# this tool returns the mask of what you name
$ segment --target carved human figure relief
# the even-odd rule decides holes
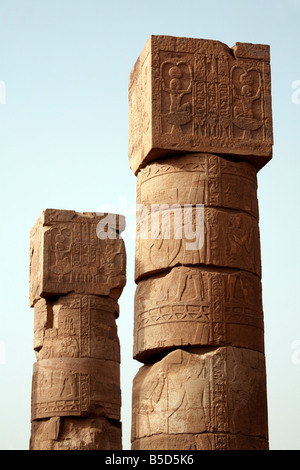
[[[233,119],[234,125],[243,131],[242,138],[250,139],[252,136],[252,131],[256,131],[263,126],[262,92],[262,80],[260,71],[253,67],[247,69],[246,67],[234,66],[231,70],[233,86],[232,90],[233,94]]]
[[[52,247],[54,258],[54,262],[51,267],[52,272],[57,276],[59,281],[63,281],[64,275],[70,273],[72,268],[71,263],[71,242],[72,244],[71,231],[67,228],[63,228],[61,229],[52,231]]]
[[[199,434],[214,432],[232,434],[240,434],[267,439],[265,421],[267,412],[265,394],[257,391],[265,391],[265,367],[263,354],[254,351],[237,348],[227,347],[206,352],[200,349],[190,352],[177,350],[170,353],[161,360],[154,364],[142,367],[135,378],[133,386],[133,406],[136,413],[143,409],[145,420],[138,419],[133,422],[134,430],[134,439],[149,437],[165,433],[171,441],[174,435],[183,435],[187,433]],[[252,417],[255,406],[259,409],[260,419],[253,424]],[[151,398],[157,389],[159,400],[155,401]],[[160,377],[164,377],[159,388]],[[164,416],[164,428],[162,418]]]
[[[159,370],[156,377],[152,379],[148,387],[141,396],[140,406],[136,410],[137,415],[136,418],[138,422],[137,425],[141,425],[144,427],[144,431],[147,435],[151,435],[154,429],[151,423],[151,417],[153,413],[158,407],[167,378],[166,374],[164,370]]]
[[[182,433],[204,432],[207,429],[205,403],[205,392],[207,385],[205,365],[197,364],[195,365],[188,366],[180,372],[180,380],[178,385],[177,379],[172,385],[173,389],[170,393],[171,402],[169,411],[168,412],[168,432],[178,432],[179,422],[182,421]]]
[[[231,217],[229,230],[228,233],[229,255],[233,263],[242,260],[246,257],[251,258],[251,249],[253,254],[255,257],[255,252],[253,251],[254,241],[254,235],[253,228],[247,219],[244,218],[239,215],[235,215]]]
[[[161,76],[162,98],[162,120],[170,124],[169,133],[173,134],[175,130],[176,132],[183,133],[183,126],[192,121],[193,117],[192,102],[193,71],[191,65],[183,61],[180,59],[169,59],[161,64]],[[168,97],[168,104],[165,98],[166,94]]]

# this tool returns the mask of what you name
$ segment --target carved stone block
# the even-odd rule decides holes
[[[145,205],[148,209],[155,204],[161,206],[165,204],[171,205],[178,204],[182,207],[186,204],[203,204],[207,207],[212,206],[233,209],[247,212],[258,218],[257,183],[257,172],[254,166],[247,162],[233,162],[215,155],[203,154],[187,154],[151,162],[137,174],[137,204]]]
[[[205,265],[232,268],[248,271],[261,277],[260,246],[259,227],[256,219],[248,213],[211,208],[206,208],[202,211],[197,212],[196,208],[188,210],[179,208],[172,210],[161,211],[157,218],[154,213],[138,220],[137,227],[135,275],[136,282],[139,282],[142,278],[178,265]]]
[[[38,350],[42,348],[44,340],[45,330],[51,328],[53,321],[53,317],[52,304],[47,302],[46,299],[41,299],[36,302],[34,309],[34,333],[33,342],[34,350],[38,351]]]
[[[244,271],[236,271],[230,270],[218,272],[209,268],[189,267],[180,266],[174,268],[169,272],[150,277],[139,282],[135,295],[134,334],[134,358],[143,362],[152,361],[154,356],[164,352],[169,349],[175,349],[179,347],[212,346],[234,346],[264,352],[264,332],[261,287],[261,283],[257,276]]]
[[[83,419],[55,417],[48,419],[33,421],[31,431],[30,450],[122,450],[122,446],[121,425],[110,421],[104,418],[87,418]]]
[[[33,365],[31,420],[62,416],[97,416],[101,416],[120,421],[121,394],[120,389],[120,366],[118,362],[98,359],[75,358],[63,357],[64,358],[44,359],[39,361]]]
[[[231,49],[221,42],[210,40],[164,36],[150,36],[131,73],[129,83],[129,156],[131,169],[136,173],[152,160],[171,153],[188,152],[207,152],[247,159],[259,169],[272,158],[272,127],[270,59],[269,45],[238,43]]]
[[[124,242],[119,234],[124,228],[124,220],[113,214],[107,214],[100,216],[94,213],[77,213],[73,211],[63,211],[47,209],[42,214],[31,231],[30,240],[30,303],[32,307],[39,298],[62,295],[71,292],[109,296],[117,300],[121,294],[126,281],[126,258]],[[109,224],[104,224],[107,219]]]
[[[61,297],[55,302],[48,299],[41,299],[36,302],[34,309],[35,324],[34,339],[37,360],[57,358],[89,358],[110,360],[120,362],[120,348],[115,319],[115,313],[118,308],[117,302],[110,298],[90,295],[69,294]]]
[[[144,448],[143,439],[148,439],[149,449],[162,449],[161,443],[169,449],[186,449],[188,445],[201,449],[214,447],[230,449],[231,445],[236,446],[235,440],[240,442],[244,439],[243,448],[254,448],[256,440],[261,440],[258,448],[267,447],[267,416],[265,362],[263,353],[238,348],[226,347],[205,352],[205,349],[193,350],[175,350],[155,364],[143,366],[136,375],[133,385],[133,403],[132,440],[134,449]]]

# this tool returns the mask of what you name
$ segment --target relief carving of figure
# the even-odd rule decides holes
[[[38,389],[40,397],[47,398],[51,397],[52,395],[52,372],[43,372],[43,371],[39,374],[38,379]]]
[[[252,131],[258,130],[263,124],[262,115],[256,116],[254,112],[254,103],[261,98],[262,92],[262,88],[261,75],[259,71],[253,68],[246,70],[238,68],[233,69],[233,73],[238,70],[242,72],[239,76],[239,80],[235,79],[233,85],[233,96],[235,103],[233,111],[234,113],[234,124],[240,129],[244,130],[244,137],[250,137]]]
[[[169,69],[168,72],[168,77],[169,85],[167,85],[163,75],[164,69],[166,65],[171,65],[168,60],[161,65],[162,75],[162,90],[169,94],[169,112],[163,115],[167,122],[172,125],[170,133],[172,134],[175,129],[182,133],[182,126],[188,123],[193,119],[192,112],[192,102],[183,102],[183,97],[192,93],[192,67],[180,61],[175,61]],[[183,82],[184,68],[188,66],[189,79],[189,83],[187,87],[184,87]]]
[[[239,216],[234,216],[231,226],[231,230],[228,235],[229,243],[229,249],[230,257],[232,257],[233,261],[236,261],[244,258],[245,254],[249,254],[251,250],[253,242],[253,230],[243,221],[242,217],[238,215]]]
[[[54,238],[54,249],[55,263],[52,267],[52,271],[58,276],[60,282],[64,275],[70,273],[71,269],[70,252],[71,254],[71,233],[69,229],[64,229],[58,231],[60,232],[56,234]]]
[[[167,378],[165,371],[160,368],[158,372],[156,378],[152,380],[147,388],[147,391],[140,397],[137,411],[138,413],[137,420],[138,418],[137,428],[144,428],[145,435],[151,435],[151,414],[153,413],[161,398],[162,394]]]
[[[170,420],[174,415],[174,428],[176,429],[178,425],[179,413],[181,409],[185,413],[180,413],[180,417],[184,420],[184,432],[191,433],[199,433],[207,430],[204,401],[204,397],[205,389],[207,384],[205,367],[198,364],[193,367],[188,367],[184,372],[184,378],[177,387],[177,392],[176,394],[177,398],[168,417],[169,428],[171,424]]]

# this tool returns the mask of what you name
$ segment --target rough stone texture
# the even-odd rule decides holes
[[[131,73],[129,83],[129,163],[137,178],[137,230],[135,272],[134,357],[144,364],[133,382],[132,450],[268,450],[268,435],[263,313],[262,306],[259,218],[257,195],[257,173],[272,157],[272,129],[270,55],[269,46],[237,43],[232,49],[217,41],[151,35]]]
[[[31,231],[30,303],[34,308],[34,348],[37,360],[33,367],[31,411],[32,426],[30,448],[36,450],[122,450],[122,439],[120,417],[121,401],[120,378],[120,348],[116,323],[119,312],[117,300],[121,294],[126,281],[126,259],[124,243],[120,235],[125,226],[124,219],[113,214],[80,213],[46,209]]]
[[[120,348],[115,319],[115,313],[118,309],[117,302],[107,297],[73,294],[59,297],[57,301],[42,299],[36,302],[34,309],[34,347],[38,360],[57,358],[89,358],[111,360],[120,362]]]
[[[55,417],[50,419],[34,421],[32,425],[32,435],[30,445],[30,450],[111,450],[120,449],[121,437],[121,428],[120,424],[112,422],[104,418],[89,418],[83,419]]]
[[[170,434],[164,434],[156,435],[135,440],[132,444],[132,450],[235,450],[239,451],[244,450],[268,450],[268,442],[265,438],[258,437],[217,433],[211,433],[191,434],[179,433],[178,435],[174,434],[170,440]]]
[[[160,211],[170,219],[170,224],[167,219],[153,222],[153,215],[149,216],[148,220],[140,219],[137,229],[139,233],[142,225],[147,237],[138,236],[136,242],[135,274],[136,282],[149,275],[179,265],[201,265],[225,267],[245,270],[255,274],[259,277],[261,276],[260,243],[258,220],[244,212],[223,210],[205,206],[204,211],[203,231],[200,219],[202,215],[199,211],[199,217],[196,210],[191,209],[191,217],[183,218],[187,211],[180,208],[169,211]],[[171,229],[168,239],[164,232],[169,225]],[[195,226],[198,226],[198,240],[197,237]]]
[[[152,162],[140,171],[137,176],[137,203],[146,207],[149,212],[152,204],[161,206],[167,202],[171,206],[178,204],[182,207],[186,204],[203,204],[207,207],[214,207],[234,209],[240,211],[244,211],[258,218],[257,184],[257,171],[254,166],[244,161],[234,162],[216,155],[200,154],[186,154],[170,158],[166,158]]]
[[[231,49],[221,42],[209,40],[166,36],[151,36],[147,42],[130,75],[129,86],[129,109],[130,117],[129,140],[129,155],[131,168],[136,173],[153,159],[173,153],[188,152],[204,152],[242,157],[250,161],[259,169],[272,158],[272,127],[270,59],[269,45],[238,43]]]
[[[33,420],[57,416],[103,416],[116,420],[120,419],[121,396],[120,387],[120,362],[107,360],[63,357],[54,359],[44,359],[35,363],[33,369],[32,392],[32,410],[31,415]]]
[[[115,216],[115,224],[107,225],[107,235],[113,230],[115,238],[100,239],[96,232],[101,229],[101,221],[109,216],[109,213],[102,216],[92,213],[77,213],[73,211],[61,211],[47,208],[42,214],[32,229],[30,236],[30,301],[31,307],[41,297],[55,296],[74,292],[84,294],[92,294],[112,297],[117,300],[121,294],[126,281],[125,271],[126,259],[124,242],[118,233],[125,229],[123,220],[119,221],[119,216]]]
[[[147,438],[150,449],[220,448],[224,449],[231,448],[230,440],[236,445],[240,444],[249,449],[248,437],[250,437],[251,447],[261,449],[267,446],[267,414],[265,368],[264,354],[239,348],[225,347],[206,352],[202,349],[189,351],[179,350],[173,351],[155,364],[143,366],[135,377],[133,385],[133,411],[132,440],[134,449],[145,448],[143,440]],[[243,439],[247,444],[242,444]]]
[[[134,358],[143,362],[168,349],[172,349],[183,346],[216,346],[229,345],[264,352],[264,333],[262,303],[261,284],[257,276],[244,271],[216,271],[210,268],[188,267],[181,266],[173,268],[170,272],[150,277],[139,282],[135,295],[134,330]]]

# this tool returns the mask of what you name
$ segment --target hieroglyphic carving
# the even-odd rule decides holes
[[[36,354],[38,360],[58,357],[61,358],[80,358],[89,357],[97,359],[103,359],[114,360],[120,363],[120,348],[115,321],[116,301],[109,298],[94,296],[71,294],[61,297],[56,302],[45,299],[40,299],[35,305],[35,314],[36,324],[40,318],[45,318],[48,311],[48,323],[44,322],[43,326],[35,330],[34,338]],[[51,322],[49,318],[49,310],[51,310]]]
[[[228,211],[211,208],[204,209],[204,244],[199,250],[190,248],[190,240],[185,237],[186,231],[182,230],[182,237],[177,239],[174,233],[168,238],[163,238],[162,221],[158,228],[159,235],[156,239],[152,238],[150,216],[148,223],[148,238],[137,237],[136,246],[136,257],[135,276],[137,281],[148,274],[165,270],[178,264],[189,265],[211,265],[245,270],[261,276],[259,230],[257,220],[248,214],[236,211]],[[170,226],[174,227],[179,224],[174,222],[175,216],[173,211],[170,215]],[[195,219],[190,222],[195,227]],[[139,223],[137,229],[139,234]]]
[[[151,204],[180,204],[183,208],[183,204],[203,204],[207,207],[216,206],[245,211],[258,218],[257,187],[257,177],[255,168],[247,162],[233,162],[217,156],[208,154],[187,154],[173,158],[168,158],[152,162],[139,172],[137,176],[137,204],[143,204],[150,210]]]
[[[174,152],[205,152],[243,156],[250,161],[259,169],[272,157],[272,127],[270,81],[269,46],[259,45],[260,55],[256,53],[252,44],[238,44],[231,49],[221,42],[188,38],[176,38],[165,36],[151,36],[131,74],[129,89],[130,128],[135,130],[129,133],[129,155],[131,167],[135,173],[153,159]],[[143,103],[143,109],[147,109],[147,119],[143,120],[140,112],[134,112],[136,102]]]
[[[261,290],[261,275],[257,193],[257,173],[272,157],[272,123],[269,46],[237,43],[232,49],[217,41],[151,35],[130,76],[129,91],[130,126],[129,141],[129,164],[137,177],[137,225],[135,277],[136,284],[133,358],[150,365],[143,366],[134,379],[132,417],[132,450],[199,450],[268,449],[268,438],[264,352],[264,333]],[[146,126],[142,119],[146,109]]]
[[[43,213],[31,231],[30,302],[34,309],[34,345],[37,361],[33,367],[31,414],[32,421],[31,450],[122,449],[120,414],[121,402],[120,379],[120,347],[115,320],[119,314],[118,299],[126,282],[126,259],[124,243],[119,235],[126,226],[121,216],[110,214],[80,213],[47,209]],[[112,438],[105,437],[105,432],[113,432]]]
[[[114,361],[95,359],[57,358],[59,359],[43,359],[34,364],[33,372],[32,391],[32,420],[46,418],[56,416],[87,416],[92,413],[103,415],[109,418],[119,420],[120,418],[120,390],[119,363]]]
[[[265,396],[262,392],[266,388],[264,354],[244,349],[228,347],[208,352],[197,350],[190,352],[179,350],[174,351],[155,364],[143,366],[135,377],[133,387],[133,406],[135,419],[132,424],[132,436],[133,448],[139,448],[137,443],[140,439],[163,435],[168,436],[170,449],[177,449],[182,435],[184,441],[186,433],[194,436],[193,445],[200,434],[211,433],[213,438],[215,433],[224,434],[219,442],[214,441],[217,448],[227,448],[227,437],[236,434],[258,438],[264,442],[261,446],[265,444],[267,439],[266,428],[267,410]],[[237,376],[242,373],[243,381]],[[173,436],[175,445],[172,444]],[[152,445],[156,445],[154,439]]]
[[[126,262],[125,247],[123,241],[117,232],[115,238],[100,239],[97,235],[97,227],[101,217],[94,214],[78,214],[71,211],[61,211],[65,212],[71,212],[70,216],[64,217],[51,218],[51,212],[58,213],[54,210],[45,210],[31,231],[31,259],[30,282],[30,301],[32,306],[41,297],[46,297],[73,292],[100,295],[108,295],[116,299],[120,296],[126,281],[124,273]]]
[[[233,118],[234,128],[236,135],[240,135],[241,137],[250,139],[254,132],[260,130],[264,131],[264,123],[262,87],[262,73],[255,63],[251,66],[251,63],[244,62],[237,66],[232,67],[231,71],[231,75],[233,99]],[[242,130],[242,133],[237,134],[236,128]]]
[[[185,346],[218,346],[231,345],[264,352],[264,335],[261,290],[261,284],[257,276],[241,271],[218,272],[210,269],[183,266],[173,268],[169,273],[153,276],[139,282],[135,296],[134,351],[134,357],[140,361],[145,360],[163,350]]]
[[[182,133],[187,124],[191,123],[193,119],[193,92],[192,88],[193,80],[193,75],[192,68],[186,57],[184,62],[179,58],[174,58],[170,57],[161,63],[161,85],[162,89],[161,98],[161,119],[162,132],[168,132],[172,134],[175,131]]]
[[[81,416],[87,414],[89,407],[90,389],[90,378],[88,374],[77,373],[74,371],[38,370],[33,374],[32,393],[32,420],[36,419],[55,416]]]
[[[45,233],[45,243],[49,242],[47,253],[48,257],[45,261],[48,268],[47,275],[45,282],[56,284],[57,283],[75,284],[88,283],[95,284],[99,283],[104,284],[105,278],[113,280],[112,272],[118,269],[123,269],[122,258],[119,263],[116,262],[117,256],[121,258],[124,254],[122,251],[123,246],[121,240],[105,240],[105,244],[96,238],[96,224],[76,224],[72,230],[65,226]],[[114,275],[118,277],[118,272]]]

